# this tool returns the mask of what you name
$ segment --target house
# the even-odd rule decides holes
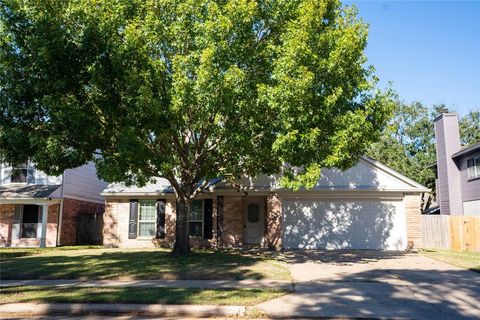
[[[15,247],[40,247],[76,244],[78,215],[82,213],[104,213],[104,200],[100,193],[107,185],[104,181],[99,180],[96,175],[95,167],[92,162],[74,169],[65,170],[61,176],[50,176],[36,169],[34,163],[27,162],[12,166],[0,163],[0,246]]]
[[[420,200],[421,194],[430,190],[416,182],[369,158],[361,158],[357,165],[345,171],[334,169],[325,169],[313,189],[294,191],[281,188],[278,176],[260,176],[254,179],[245,178],[239,181],[246,189],[241,192],[221,181],[216,181],[193,202],[189,223],[191,244],[198,246],[233,246],[250,245],[278,249],[282,248],[329,249],[367,249],[400,250],[422,246]],[[106,200],[103,236],[104,245],[111,247],[139,247],[172,246],[175,236],[175,219],[176,201],[172,187],[166,179],[158,178],[156,182],[142,187],[128,187],[123,184],[110,184],[102,194]]]
[[[443,113],[434,120],[437,159],[436,170],[437,178],[436,185],[437,201],[440,207],[440,213],[447,215],[457,215],[480,216],[480,142],[464,147],[461,146],[460,141],[458,115],[455,113]]]

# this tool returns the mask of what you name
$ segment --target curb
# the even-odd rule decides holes
[[[177,316],[200,317],[227,316],[241,316],[245,315],[246,308],[243,306],[225,306],[203,305],[172,305],[150,304],[108,304],[58,303],[38,303],[13,303],[9,304],[3,304],[1,307],[0,316],[7,316],[10,314],[25,314],[42,316],[47,315],[65,315],[100,314],[138,314],[158,317],[161,316]]]

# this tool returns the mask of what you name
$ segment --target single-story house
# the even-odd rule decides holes
[[[371,159],[364,157],[353,167],[345,171],[326,168],[313,189],[293,191],[280,187],[277,176],[264,176],[240,181],[246,191],[239,191],[221,181],[214,183],[193,202],[189,223],[190,243],[199,246],[238,246],[249,245],[278,249],[282,248],[289,249],[299,248],[310,249],[365,249],[398,250],[421,247],[421,194],[430,190],[416,182]],[[111,184],[102,193],[106,201],[103,236],[104,245],[112,247],[135,247],[172,246],[175,238],[175,220],[176,200],[172,187],[166,179],[158,178],[157,182],[143,187],[128,187],[123,184]]]
[[[16,165],[0,163],[0,247],[40,247],[77,244],[79,214],[102,214],[104,210],[104,199],[99,193],[107,187],[107,182],[97,179],[95,165],[91,162],[78,168],[65,170],[63,174],[58,176],[52,176],[36,169],[35,164],[29,161]]]

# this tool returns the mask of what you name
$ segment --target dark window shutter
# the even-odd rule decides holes
[[[213,203],[212,199],[205,199],[204,202],[204,239],[212,239],[213,235],[212,228],[213,224],[212,211],[213,213],[212,207],[212,203]]]
[[[161,239],[165,238],[165,209],[166,205],[165,200],[161,199],[157,199],[157,217],[156,224],[157,222],[156,229],[156,238],[160,238]]]
[[[128,239],[136,239],[137,237],[137,231],[138,211],[138,200],[130,200],[130,205],[129,222]]]

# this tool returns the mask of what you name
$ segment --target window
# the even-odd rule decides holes
[[[199,237],[203,237],[203,232],[204,226],[203,228],[204,218],[204,211],[203,200],[193,200],[192,203],[191,212],[189,218],[189,232],[190,236]]]
[[[138,226],[138,237],[154,237],[156,232],[156,201],[140,201],[139,205]]]
[[[35,205],[23,205],[23,213],[21,229],[21,238],[37,238],[37,228],[39,221],[39,206]]]
[[[26,183],[27,181],[28,170],[28,166],[26,162],[21,164],[15,165],[12,166],[11,179],[11,183]]]
[[[258,204],[253,203],[249,205],[247,211],[247,219],[249,223],[257,223],[259,220],[259,209]]]
[[[480,177],[480,155],[467,160],[467,168],[468,178],[471,179],[477,178]]]

